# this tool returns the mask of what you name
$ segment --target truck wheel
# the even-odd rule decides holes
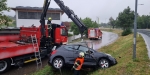
[[[0,73],[6,72],[6,71],[10,69],[11,64],[9,60],[0,60]]]

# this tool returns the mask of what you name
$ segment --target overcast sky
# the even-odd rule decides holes
[[[96,20],[96,21],[98,20],[97,17],[99,17],[99,20],[101,22],[108,22],[108,19],[112,16],[114,18],[116,18],[117,17],[119,12],[124,11],[122,10],[128,7],[126,6],[131,6],[129,7],[133,10],[135,10],[135,0],[63,0],[64,4],[72,9],[75,13],[79,17],[83,18],[88,17],[92,18],[92,20]],[[42,7],[43,3],[44,0],[7,0],[7,3],[9,7],[24,6],[38,7]],[[145,4],[143,5],[138,5],[138,13],[141,15],[150,15],[150,0],[138,0],[138,4]],[[50,7],[55,8],[59,8],[54,1],[55,0],[52,0],[50,6]],[[69,20],[67,16],[65,13],[62,17],[62,20],[65,21],[70,21],[70,18]],[[13,11],[9,12],[6,12],[5,14],[13,16],[15,15],[15,12]]]

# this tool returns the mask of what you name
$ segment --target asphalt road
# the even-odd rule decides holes
[[[137,31],[141,34],[145,42],[148,52],[149,60],[150,58],[150,28],[149,30],[147,29],[138,29]]]
[[[117,34],[111,32],[107,32],[103,31],[102,38],[103,39],[95,40],[85,40],[88,42],[92,42],[93,44],[93,49],[97,50],[104,46],[108,45],[112,43],[116,40],[117,40],[118,36]],[[88,45],[91,49],[92,48],[92,44],[89,43]]]

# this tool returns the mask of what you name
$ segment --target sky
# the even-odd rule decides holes
[[[135,10],[135,0],[63,0],[64,4],[74,11],[77,16],[83,18],[88,17],[92,19],[93,21],[97,21],[98,23],[98,17],[99,19],[99,23],[103,22],[104,23],[108,22],[110,17],[113,17],[115,19],[118,15],[118,13],[123,11],[128,6],[132,9],[130,10]],[[10,7],[23,6],[38,7],[42,7],[44,0],[7,0],[7,6]],[[150,0],[138,0],[138,11],[136,11],[140,14],[138,15],[150,15]],[[49,7],[52,8],[59,8],[59,7],[55,2],[54,0],[51,0],[51,3]],[[62,21],[71,21],[66,14],[63,14],[62,19]],[[16,13],[12,10],[9,12],[5,12],[6,15],[14,16],[15,14]],[[145,5],[140,5],[140,4],[144,4]]]

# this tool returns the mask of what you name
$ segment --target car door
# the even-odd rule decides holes
[[[78,56],[80,52],[84,52],[85,54],[84,60],[84,64],[82,65],[90,66],[88,65],[93,65],[93,63],[91,63],[95,60],[90,56],[91,55],[87,53],[89,49],[90,48],[88,48],[84,46],[79,45],[78,49],[74,51],[74,58],[75,60]]]
[[[94,50],[90,48],[89,51],[88,55],[89,55],[90,64],[92,65],[96,65],[98,63],[95,63],[99,61],[98,60],[97,58],[99,57],[96,57],[95,52]]]
[[[73,63],[73,65],[75,61],[79,54],[78,47],[79,49],[79,45],[74,45],[73,56],[74,59],[72,60],[74,61]]]
[[[71,64],[74,63],[74,56],[73,55],[74,51],[73,53],[74,49],[72,45],[67,45],[64,47],[66,52],[65,52],[64,56],[65,54],[65,61],[67,64]]]

